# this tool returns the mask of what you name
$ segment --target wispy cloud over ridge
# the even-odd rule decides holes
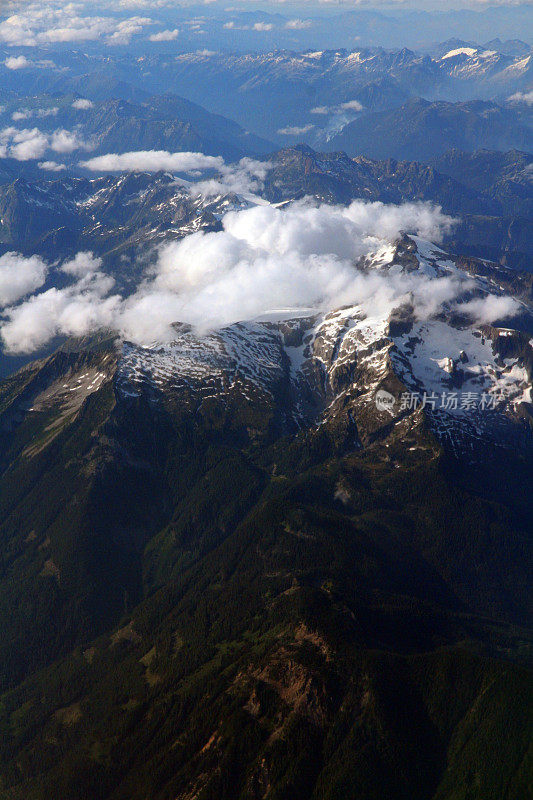
[[[81,162],[80,166],[92,171],[97,172],[142,171],[155,172],[160,171],[183,172],[190,172],[195,170],[220,169],[224,166],[224,160],[218,156],[211,156],[196,152],[183,152],[171,153],[167,151],[151,151],[133,151],[121,154],[112,153],[103,155]]]

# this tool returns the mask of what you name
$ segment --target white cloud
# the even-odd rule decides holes
[[[176,0],[119,0],[118,5],[119,9],[134,9],[139,8],[148,9],[163,8],[172,5]]]
[[[419,271],[405,272],[397,268],[368,269],[360,264],[360,258],[375,252],[405,231],[438,241],[454,222],[438,208],[422,203],[409,203],[398,206],[356,201],[347,206],[317,205],[305,200],[281,209],[268,205],[257,205],[245,210],[229,212],[222,219],[222,231],[193,234],[160,247],[156,263],[149,268],[133,293],[125,298],[113,294],[114,281],[102,273],[100,260],[85,251],[60,267],[72,280],[70,287],[48,290],[24,300],[25,295],[42,287],[47,270],[40,258],[26,268],[24,285],[14,288],[11,276],[19,273],[20,256],[10,254],[4,285],[9,293],[4,299],[1,332],[5,347],[12,352],[26,352],[40,347],[58,334],[81,335],[103,326],[116,328],[123,336],[141,344],[173,338],[172,324],[178,321],[187,322],[204,331],[240,320],[250,319],[279,307],[313,308],[320,312],[358,303],[367,314],[386,316],[395,308],[409,300],[421,320],[441,312],[444,303],[482,322],[515,313],[514,301],[493,296],[471,299],[472,278],[456,273],[435,279]],[[241,170],[253,172],[255,166],[241,164]]]
[[[11,117],[14,122],[30,119],[33,115],[33,111],[26,109],[25,110],[17,111],[12,113]]]
[[[47,267],[44,261],[37,256],[26,258],[16,252],[6,252],[0,259],[0,308],[15,303],[30,293],[41,287],[44,283],[47,271]]]
[[[31,3],[0,22],[0,41],[10,46],[20,46],[33,47],[49,43],[105,40],[108,44],[121,45],[129,44],[133,35],[141,33],[144,27],[152,24],[152,20],[144,17],[134,16],[127,19],[100,15],[80,15],[84,4],[76,3],[69,3],[60,6],[50,3]]]
[[[310,113],[317,115],[328,115],[341,116],[351,112],[354,113],[358,113],[364,109],[362,105],[358,100],[354,99],[332,106],[318,106],[311,109]]]
[[[271,166],[270,162],[258,161],[248,158],[243,158],[236,164],[219,166],[219,175],[209,180],[198,181],[187,185],[191,193],[196,193],[206,196],[222,195],[232,192],[252,199],[257,200],[256,194],[259,190],[265,177]]]
[[[34,351],[58,334],[71,335],[82,335],[98,328],[112,323],[120,303],[119,296],[109,296],[114,284],[113,279],[100,272],[102,261],[89,252],[81,252],[61,266],[61,271],[75,279],[74,283],[63,289],[53,288],[39,294],[34,295],[24,302],[20,301],[43,286],[49,267],[38,255],[26,258],[17,253],[9,252],[0,257],[0,297],[1,337],[7,351],[15,353]]]
[[[338,107],[341,111],[351,111],[360,112],[363,107],[359,101],[355,100],[351,100],[343,103]]]
[[[457,310],[470,317],[478,324],[490,324],[497,320],[502,319],[516,315],[520,311],[520,306],[513,298],[491,295],[480,298],[476,298],[465,303],[461,303],[457,305]]]
[[[102,266],[102,260],[89,251],[81,251],[72,259],[62,264],[61,269],[64,273],[80,278],[98,272]]]
[[[72,102],[72,107],[77,110],[88,110],[93,108],[94,104],[91,100],[83,98],[78,98]]]
[[[58,129],[51,135],[50,142],[50,148],[58,153],[71,153],[78,149],[90,150],[91,146],[80,138],[78,133],[69,131],[64,129]]]
[[[207,156],[201,153],[187,152],[172,153],[165,151],[134,151],[122,154],[108,154],[96,157],[80,163],[80,166],[95,172],[143,171],[150,172],[164,171],[188,173],[195,170],[220,169],[225,165],[222,157]]]
[[[216,233],[197,233],[161,248],[154,274],[123,305],[119,327],[127,337],[140,342],[171,337],[171,323],[179,320],[193,324],[202,330],[257,316],[274,308],[291,306],[327,310],[348,303],[366,304],[373,313],[385,313],[411,293],[417,294],[419,308],[425,313],[433,312],[439,303],[454,298],[458,290],[454,279],[431,280],[420,275],[365,273],[355,267],[357,259],[375,250],[386,240],[396,238],[404,228],[437,238],[452,222],[438,210],[427,205],[411,204],[397,207],[359,201],[347,207],[315,206],[303,202],[282,210],[263,205],[227,214],[223,219],[223,231]]]
[[[302,30],[309,29],[312,25],[312,20],[292,19],[287,21],[284,28],[291,30]]]
[[[49,289],[3,311],[2,335],[5,347],[12,352],[24,352],[41,347],[58,333],[79,335],[104,325],[116,328],[129,338],[142,342],[171,337],[171,324],[179,320],[191,322],[203,329],[254,316],[279,305],[311,306],[324,309],[351,302],[391,304],[408,291],[423,293],[424,279],[419,275],[407,279],[397,276],[367,276],[354,266],[360,256],[372,251],[385,239],[396,236],[403,227],[435,238],[450,222],[437,208],[414,204],[397,207],[359,202],[347,207],[315,206],[300,202],[283,211],[270,206],[257,206],[244,211],[228,213],[223,219],[223,232],[194,234],[162,248],[156,266],[141,283],[133,295],[125,299],[112,295],[113,281],[100,272],[100,261],[85,252],[61,268],[76,281],[64,289]],[[456,288],[436,282],[432,296],[452,297]],[[426,297],[424,308],[431,308]]]
[[[142,18],[136,17],[128,20],[121,21],[116,25],[116,29],[108,36],[107,41],[109,44],[118,45],[128,45],[130,42],[133,35],[141,33],[144,26],[150,25],[153,22],[148,18]]]
[[[57,116],[59,109],[58,107],[51,107],[47,108],[36,109],[36,116],[39,118],[44,118],[52,116]]]
[[[179,30],[175,29],[173,30],[164,30],[157,33],[153,34],[148,37],[151,42],[167,42],[172,41],[177,39],[179,35]]]
[[[254,196],[261,186],[266,175],[271,166],[269,162],[244,157],[237,163],[227,165],[221,157],[191,152],[170,153],[165,151],[134,151],[123,154],[108,154],[80,162],[80,166],[95,172],[111,172],[130,171],[151,172],[166,171],[176,173],[183,173],[195,179],[201,178],[192,182],[188,180],[181,180],[182,185],[186,186],[191,194],[207,196],[226,194],[231,192],[246,196]],[[207,171],[216,173],[211,177],[202,179],[202,175]]]
[[[523,92],[518,92],[509,97],[509,101],[515,103],[524,103],[528,105],[533,105],[533,90],[525,93]]]
[[[77,149],[90,149],[90,145],[82,141],[77,134],[63,129],[59,129],[49,135],[42,132],[37,128],[27,129],[18,129],[14,127],[7,127],[0,131],[0,147],[3,157],[10,157],[20,161],[26,161],[41,158],[49,148],[59,153],[70,153]]]
[[[8,69],[13,70],[18,70],[26,68],[32,66],[32,62],[27,59],[24,55],[22,55],[15,57],[9,57],[5,59],[4,64]]]
[[[66,166],[64,164],[58,163],[52,160],[47,161],[39,162],[38,166],[42,169],[47,171],[56,172],[60,172],[66,170]]]
[[[35,159],[42,157],[48,148],[48,137],[36,128],[19,130],[15,128],[5,128],[0,133],[0,146],[3,148],[6,155],[19,161],[25,161]]]
[[[49,107],[51,108],[31,109],[26,108],[15,112],[11,115],[12,120],[16,122],[19,121],[27,120],[33,117],[44,118],[58,115],[59,107]]]
[[[306,134],[314,128],[314,125],[308,124],[304,126],[289,126],[282,128],[277,131],[278,134],[290,136],[300,136]]]
[[[4,310],[4,321],[1,328],[1,335],[6,351],[13,353],[33,352],[43,346],[57,335],[80,336],[90,332],[113,324],[121,301],[119,295],[110,295],[114,283],[113,279],[100,272],[90,271],[70,286],[62,289],[53,288],[32,297],[22,304]]]
[[[271,31],[274,27],[273,23],[257,22],[252,26],[252,30],[260,32],[266,32]]]

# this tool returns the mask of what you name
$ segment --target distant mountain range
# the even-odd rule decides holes
[[[429,164],[413,161],[399,161],[395,159],[375,160],[361,156],[352,158],[343,153],[320,153],[307,146],[301,145],[279,151],[273,158],[273,168],[267,173],[264,193],[269,200],[277,202],[291,196],[301,197],[308,195],[332,202],[347,202],[356,198],[396,203],[405,201],[424,200],[439,203],[449,214],[477,213],[531,217],[533,209],[530,189],[532,180],[530,165],[533,161],[533,156],[517,151],[505,153],[485,150],[469,153],[455,150]]]
[[[350,155],[365,155],[372,158],[385,158],[390,157],[407,160],[430,161],[452,149],[472,151],[482,148],[504,150],[515,149],[533,152],[533,127],[526,126],[514,109],[486,101],[472,101],[464,103],[454,103],[439,101],[431,102],[417,98],[409,101],[396,109],[363,115],[348,124],[337,134],[332,136],[327,144],[329,148],[344,150]]]
[[[373,125],[389,140],[393,135],[386,125],[399,121],[400,147],[411,126],[414,131],[423,121],[423,101],[443,103],[434,113],[442,127],[436,144],[456,147],[463,133],[456,127],[464,124],[473,137],[480,136],[477,146],[509,148],[511,143],[526,149],[522,126],[532,129],[531,106],[511,98],[531,90],[533,71],[531,49],[522,42],[494,44],[494,49],[456,40],[434,47],[431,55],[407,49],[388,51],[381,48],[340,49],[301,52],[283,51],[241,54],[207,51],[174,54],[173,58],[163,54],[148,53],[140,59],[127,55],[104,58],[78,53],[59,53],[55,67],[18,70],[16,75],[0,63],[3,86],[0,99],[6,102],[25,96],[76,94],[97,102],[121,99],[139,106],[161,92],[161,88],[238,122],[261,138],[282,144],[303,141],[315,146],[340,133],[346,125],[362,125],[366,144]],[[199,125],[209,123],[200,110],[175,99],[173,111],[168,101],[153,108],[154,120],[172,112],[177,120]],[[502,107],[492,109],[494,131],[490,132],[483,108],[468,102],[482,99]],[[364,116],[377,112],[389,112],[403,106],[400,118],[375,118],[364,131]],[[444,103],[467,103],[453,108]],[[215,130],[224,123],[212,121]],[[467,148],[466,140],[459,146]]]
[[[188,54],[182,55],[164,67],[166,79],[176,92],[185,96],[193,96],[197,83],[201,81],[202,93],[198,98],[201,103],[230,117],[270,138],[286,127],[304,127],[312,124],[316,129],[307,136],[314,136],[338,114],[338,106],[357,99],[366,110],[390,108],[403,104],[406,97],[420,97],[452,101],[500,97],[504,99],[531,86],[533,74],[533,60],[531,54],[512,56],[475,47],[452,50],[435,59],[406,49],[392,53],[377,49],[364,49],[353,51],[321,51],[313,53],[280,53],[240,56]],[[220,74],[228,86],[222,97],[217,89]],[[315,108],[328,110],[323,114],[311,114]]]
[[[311,196],[331,202],[345,202],[358,198],[396,203],[405,201],[424,200],[440,204],[447,212],[461,219],[447,239],[448,245],[457,251],[490,258],[520,269],[531,270],[533,254],[531,243],[533,239],[532,210],[533,156],[514,151],[504,153],[481,151],[474,154],[455,151],[428,165],[391,159],[380,161],[359,157],[352,159],[341,153],[319,154],[307,147],[295,147],[277,153],[274,168],[268,173],[265,183],[265,195],[271,200],[278,202],[290,196]]]

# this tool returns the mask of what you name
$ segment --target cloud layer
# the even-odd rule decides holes
[[[19,161],[25,161],[42,158],[48,150],[63,154],[68,154],[80,149],[91,150],[91,145],[80,138],[77,132],[59,129],[50,134],[43,133],[38,128],[26,129],[20,129],[13,127],[6,127],[0,131],[0,157],[9,157]]]
[[[325,311],[344,305],[360,305],[368,314],[385,316],[401,303],[410,302],[420,318],[427,318],[441,310],[443,304],[457,305],[474,320],[487,322],[514,311],[514,301],[490,296],[480,298],[472,295],[472,280],[457,273],[434,279],[419,271],[408,273],[396,268],[366,268],[360,258],[382,250],[404,230],[435,241],[453,224],[439,209],[426,204],[414,203],[395,206],[357,201],[346,207],[299,202],[280,210],[267,204],[225,214],[220,232],[195,233],[161,247],[155,265],[146,273],[132,295],[123,298],[116,293],[114,280],[103,272],[101,261],[89,253],[81,253],[59,268],[70,281],[66,288],[42,291],[48,268],[40,258],[26,259],[11,252],[0,259],[0,332],[5,349],[10,352],[32,352],[59,335],[83,335],[102,327],[114,327],[126,338],[141,344],[172,339],[172,324],[178,321],[189,323],[204,331],[240,320],[253,318],[279,308],[309,308]]]
[[[18,305],[12,305],[0,312],[4,320],[0,329],[5,349],[11,353],[32,352],[39,349],[59,334],[70,336],[81,335],[115,323],[121,299],[118,295],[110,295],[114,285],[113,279],[100,271],[101,261],[89,253],[79,253],[76,258],[63,264],[60,270],[76,280],[69,286],[62,289],[52,288],[31,297]],[[43,263],[32,265],[23,262],[31,261],[10,253],[11,259],[11,270],[18,259],[19,269],[22,265],[28,277],[26,286],[19,289],[20,296],[25,296],[31,289],[31,278],[37,286],[43,285],[47,270]],[[4,267],[0,261],[0,287]]]
[[[509,97],[509,101],[513,103],[523,103],[529,105],[533,105],[533,90],[527,92],[518,92],[513,95]]]
[[[206,329],[257,316],[277,308],[314,308],[327,310],[349,303],[372,303],[382,311],[408,292],[424,293],[428,288],[419,274],[415,280],[376,274],[368,275],[355,268],[355,261],[376,250],[386,241],[396,238],[403,229],[413,230],[429,238],[438,238],[451,221],[438,210],[425,205],[387,206],[379,203],[356,202],[346,207],[297,203],[282,211],[271,206],[259,206],[242,211],[228,213],[223,220],[223,231],[216,233],[196,233],[162,248],[154,272],[125,303],[122,310],[121,329],[127,337],[139,342],[148,338],[163,339],[170,337],[170,323],[179,320]],[[448,294],[453,297],[457,289],[450,284]]]
[[[171,153],[167,151],[133,151],[123,154],[107,154],[80,162],[80,166],[94,172],[155,172],[164,171],[185,174],[196,179],[193,183],[182,181],[191,193],[209,196],[231,192],[250,196],[257,191],[270,166],[269,162],[259,161],[246,157],[234,164],[226,164],[222,157],[206,155],[198,152],[183,152]],[[212,178],[202,179],[202,173],[216,172]]]
[[[296,137],[304,135],[309,132],[314,128],[314,124],[309,124],[302,126],[288,126],[280,129],[276,132],[281,135],[292,136],[296,136]]]
[[[11,305],[42,286],[46,277],[47,268],[45,262],[37,256],[25,258],[14,252],[6,252],[0,259],[0,307]]]

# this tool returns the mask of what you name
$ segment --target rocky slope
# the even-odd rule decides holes
[[[197,409],[214,404],[226,406],[221,424],[231,424],[235,402],[264,405],[265,430],[248,432],[261,438],[318,425],[339,440],[339,447],[369,444],[383,427],[403,439],[414,421],[404,413],[424,404],[428,425],[457,445],[458,434],[479,440],[479,446],[514,446],[512,431],[516,422],[517,439],[529,448],[528,422],[531,406],[531,321],[524,331],[470,324],[455,311],[444,317],[420,321],[408,301],[389,318],[371,317],[359,305],[320,315],[313,311],[280,310],[252,322],[243,322],[202,337],[186,326],[178,326],[175,342],[144,347],[126,345],[119,366],[117,382],[126,397],[140,397],[145,390],[166,395],[176,392],[185,406],[196,397]],[[441,278],[459,269],[439,247],[409,238],[365,261],[366,272],[401,269]],[[488,291],[503,295],[499,275],[506,272],[495,267],[475,276],[474,297]],[[381,408],[377,394],[382,389],[393,396],[389,406]],[[411,393],[416,395],[413,408],[404,396]],[[532,307],[526,289],[524,310]],[[453,402],[442,402],[450,394]]]
[[[189,151],[222,157],[230,161],[246,156],[252,157],[270,152],[273,148],[273,143],[251,134],[233,121],[207,111],[199,105],[171,94],[146,98],[141,104],[115,98],[96,104],[88,111],[78,111],[71,106],[72,99],[68,96],[62,99],[62,106],[54,119],[42,122],[41,127],[53,128],[59,126],[76,129],[84,140],[91,143],[94,153],[119,153],[138,150],[166,150],[172,152]],[[45,103],[53,102],[53,98],[44,98]]]
[[[140,172],[89,180],[80,178],[62,179],[32,183],[21,178],[0,188],[0,236],[4,250],[15,249],[30,252],[38,252],[49,259],[88,248],[116,263],[134,252],[147,251],[163,240],[185,235],[196,230],[209,230],[219,226],[217,217],[230,207],[239,207],[243,201],[235,196],[227,195],[212,198],[192,197],[186,187],[179,184],[172,175],[164,173],[153,174]],[[122,279],[127,278],[127,273],[122,269]]]
[[[422,200],[438,203],[448,213],[459,218],[458,222],[446,239],[447,247],[456,252],[490,259],[530,272],[532,252],[529,243],[531,239],[531,155],[514,151],[505,154],[492,151],[479,151],[474,154],[452,151],[431,165],[391,159],[379,161],[359,156],[353,159],[342,153],[319,153],[308,147],[299,146],[279,151],[272,160],[274,165],[265,178],[264,196],[274,203],[308,195],[327,202],[347,202],[356,198],[396,203],[405,201]]]
[[[6,798],[121,798],[302,798],[455,798],[458,785],[480,800],[511,800],[522,793],[530,765],[525,754],[529,677],[519,662],[528,661],[528,564],[533,450],[531,406],[533,354],[531,332],[475,326],[452,314],[418,322],[407,304],[385,319],[352,306],[329,313],[285,309],[202,336],[180,324],[171,343],[138,347],[104,333],[88,341],[72,341],[46,360],[32,364],[0,384],[0,533],[3,540],[0,609],[3,620],[0,773]],[[433,244],[405,238],[359,265],[366,271],[401,270],[421,277],[468,269],[479,293],[502,291],[505,269],[470,262],[455,263]],[[439,407],[443,392],[459,401]]]
[[[271,167],[267,172],[261,194],[270,202],[277,203],[308,196],[330,203],[347,203],[356,198],[393,203],[422,200],[437,203],[448,213],[461,219],[449,238],[449,246],[457,252],[494,260],[529,271],[531,259],[531,156],[517,151],[505,153],[479,151],[473,154],[453,151],[432,165],[390,159],[378,161],[362,157],[350,158],[345,153],[320,153],[304,146],[283,149],[269,156]],[[134,173],[93,179],[64,177],[53,180],[17,179],[0,186],[0,248],[42,253],[46,257],[64,256],[81,249],[90,249],[112,260],[139,249],[145,250],[162,239],[217,225],[217,217],[230,207],[240,207],[244,201],[233,194],[196,199],[169,174]]]
[[[118,153],[140,150],[164,150],[172,152],[193,151],[221,157],[230,161],[246,156],[264,155],[274,148],[272,142],[250,133],[231,120],[210,112],[193,102],[172,94],[125,97],[119,86],[115,87],[116,93],[102,100],[90,91],[91,82],[98,82],[96,75],[81,82],[76,93],[71,91],[60,95],[56,92],[10,98],[0,112],[0,117],[6,126],[15,122],[22,129],[36,126],[46,134],[61,130],[74,131],[78,140],[93,154]],[[67,148],[61,152],[60,160],[70,162],[79,160],[79,152],[73,153]],[[81,95],[87,104],[87,96],[95,98],[87,107],[77,108],[75,104]]]

